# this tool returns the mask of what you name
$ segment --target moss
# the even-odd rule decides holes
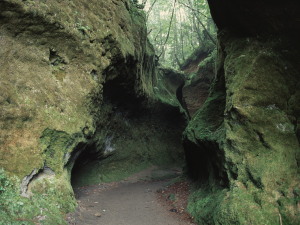
[[[186,129],[184,134],[189,140],[193,140],[194,143],[197,143],[196,139],[197,139],[221,142],[222,138],[224,135],[224,130],[223,123],[225,102],[224,93],[222,92],[213,92],[208,98],[204,104],[197,112],[191,120],[188,125]]]
[[[189,207],[199,224],[299,224],[299,214],[297,210],[297,196],[292,191],[299,183],[299,171],[297,163],[297,153],[299,149],[299,144],[295,129],[295,123],[293,118],[297,117],[294,111],[287,104],[287,100],[293,98],[297,85],[296,64],[292,65],[286,61],[281,52],[276,50],[278,46],[291,48],[276,39],[266,42],[254,38],[250,40],[245,38],[234,38],[224,35],[221,43],[224,67],[218,69],[218,75],[223,74],[226,82],[226,102],[223,94],[223,105],[218,111],[218,105],[214,97],[215,90],[210,95],[208,100],[191,121],[185,132],[187,143],[192,142],[201,157],[198,162],[204,163],[201,158],[213,164],[218,158],[222,166],[212,168],[220,173],[225,170],[229,180],[228,186],[215,188],[216,182],[210,182],[219,178],[210,173],[206,177],[207,186],[202,186],[192,196]],[[215,151],[214,145],[219,147],[217,154],[224,154],[221,159],[210,153]],[[220,112],[218,117],[213,117],[214,112]],[[207,145],[207,141],[211,141],[215,144]],[[216,90],[224,90],[220,85]],[[221,108],[226,110],[221,115]],[[221,131],[219,136],[217,130]],[[207,215],[209,210],[211,215]]]
[[[29,198],[21,197],[18,188],[20,182],[18,178],[14,177],[8,177],[6,173],[0,168],[0,181],[1,185],[0,198],[1,203],[0,206],[0,225],[32,225],[38,223],[45,224],[66,224],[62,213],[68,210],[74,210],[75,202],[71,191],[67,194],[65,187],[62,187],[65,183],[65,179],[59,180],[55,180],[55,182],[46,187],[50,189],[45,189]],[[62,188],[55,189],[61,185]]]
[[[176,107],[180,107],[180,103],[177,98],[176,93],[177,89],[182,85],[184,81],[183,80],[182,74],[179,73],[170,69],[171,70],[161,68],[157,73],[156,82],[153,87],[154,91],[154,97],[163,103],[169,105]]]
[[[142,27],[146,27],[146,12],[145,14],[144,10],[140,10],[136,7],[133,5],[131,5],[129,10],[130,14],[131,17],[135,24],[140,25]]]
[[[115,135],[117,149],[121,152],[112,157],[118,161],[117,165],[112,158],[98,168],[109,174],[107,181],[121,178],[148,165],[154,160],[159,164],[170,164],[182,157],[179,138],[169,138],[168,133],[177,133],[172,130],[158,132],[160,123],[153,129],[151,122],[139,128],[140,120],[134,124],[135,130],[131,133],[131,125],[125,124],[126,120],[118,120],[113,122],[122,123],[123,128],[109,122],[110,117],[101,117],[103,84],[116,77],[125,77],[125,85],[134,95],[143,96],[153,94],[151,87],[146,81],[152,80],[154,68],[154,52],[146,38],[145,14],[124,1],[83,1],[79,0],[69,1],[44,0],[32,1],[7,0],[0,3],[1,25],[1,38],[0,61],[4,66],[0,68],[1,77],[4,82],[0,84],[0,126],[4,128],[0,130],[0,165],[22,179],[36,169],[40,172],[29,182],[29,188],[33,194],[30,199],[21,198],[16,188],[21,183],[13,184],[12,198],[5,203],[5,207],[9,207],[9,203],[17,202],[21,199],[24,204],[22,210],[15,205],[7,209],[4,224],[17,224],[18,217],[22,224],[38,223],[37,219],[47,217],[40,223],[49,224],[64,224],[61,214],[74,209],[74,200],[64,166],[71,167],[70,157],[79,143],[95,142],[99,144],[98,154],[102,154],[101,142],[111,134]],[[43,168],[51,168],[55,175],[43,177]],[[104,113],[115,114],[115,110],[111,108]],[[163,138],[167,139],[166,143],[159,142],[162,133]],[[147,146],[148,139],[153,133],[154,137]],[[93,137],[95,131],[97,125],[97,136]],[[127,168],[123,173],[123,166]]]
[[[79,187],[88,185],[92,185],[102,183],[113,182],[122,180],[128,177],[133,174],[138,172],[150,166],[150,164],[146,162],[138,162],[130,160],[126,160],[118,161],[114,158],[111,160],[106,160],[99,162],[90,163],[85,167],[83,167],[80,171],[76,173],[76,177],[73,178],[72,183],[73,187]]]
[[[122,107],[119,107],[117,111],[115,106],[107,103],[102,107],[99,115],[101,119],[98,122],[99,129],[96,134],[97,144],[89,149],[90,153],[98,156],[99,160],[95,160],[87,165],[81,165],[79,160],[78,169],[75,164],[75,169],[72,182],[76,185],[84,185],[94,183],[105,182],[119,180],[128,176],[135,172],[145,168],[152,164],[162,166],[181,165],[183,162],[183,154],[180,140],[181,132],[177,125],[181,126],[181,116],[178,109],[165,105],[161,103],[157,105],[152,105],[150,109],[138,108],[133,111],[122,111]],[[177,124],[172,122],[172,116]],[[158,111],[154,110],[156,106]],[[106,152],[108,148],[110,152]]]
[[[33,196],[40,195],[46,195],[48,199],[53,205],[54,202],[60,212],[65,213],[70,212],[75,210],[76,203],[72,188],[70,184],[70,181],[69,172],[65,169],[61,175],[51,176],[47,176],[39,178],[35,180],[34,180],[30,183],[29,190]]]
[[[277,224],[279,221],[279,217],[272,216],[277,212],[276,207],[269,205],[261,205],[259,201],[257,203],[253,193],[251,193],[251,190],[244,189],[240,187],[233,187],[229,194],[220,202],[220,206],[216,213],[216,224],[234,224],[232,223],[241,224],[245,224],[251,221],[251,224]],[[260,196],[256,198],[260,199]]]
[[[204,70],[210,70],[215,67],[216,57],[217,57],[217,53],[216,49],[215,49],[211,51],[208,56],[199,63],[199,69],[206,71]]]
[[[63,172],[64,167],[67,163],[69,159],[71,153],[75,148],[78,143],[85,140],[81,134],[70,135],[65,132],[48,129],[46,129],[42,134],[40,141],[42,150],[44,148],[45,162],[45,166],[50,168],[59,175]]]
[[[199,225],[206,224],[215,224],[213,223],[215,215],[216,214],[214,214],[219,206],[220,203],[225,196],[226,194],[226,190],[219,189],[215,190],[211,190],[210,187],[201,186],[201,188],[196,188],[199,189],[195,191],[189,196],[189,200],[187,208],[188,211],[194,219]],[[217,224],[219,223],[214,223]]]
[[[224,75],[223,73],[223,69],[221,68],[218,73],[211,85],[210,92],[208,97],[202,106],[193,116],[189,122],[187,127],[184,132],[184,137],[190,141],[196,144],[198,143],[198,140],[208,141],[212,141],[216,142],[220,144],[224,138],[224,115],[226,100]]]
[[[226,225],[235,224],[246,224],[250,222],[253,224],[275,224],[279,223],[279,214],[277,209],[275,206],[268,204],[262,205],[259,199],[263,197],[263,192],[256,190],[248,189],[237,183],[236,186],[233,185],[230,190],[226,189],[222,189],[208,185],[207,186],[203,185],[197,188],[198,189],[191,194],[188,206],[188,210],[195,219],[198,224],[222,224]],[[275,213],[277,216],[273,217]]]
[[[182,64],[180,67],[181,70],[186,70],[190,64],[191,64],[198,61],[200,59],[204,59],[208,57],[212,52],[215,48],[215,45],[209,42],[206,42],[206,43],[202,45],[194,51],[191,54]]]
[[[175,151],[174,146],[168,152],[167,145],[159,141],[158,137],[147,136],[147,141],[143,140],[138,140],[138,135],[131,133],[133,139],[129,140],[123,140],[125,139],[113,141],[113,148],[115,148],[115,152],[107,158],[100,161],[94,161],[80,168],[75,174],[72,180],[74,186],[81,186],[106,182],[118,181],[123,179],[152,165],[169,166],[178,165],[178,156],[176,154],[180,155],[180,152]]]

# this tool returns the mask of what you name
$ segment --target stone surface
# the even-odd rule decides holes
[[[201,108],[208,96],[210,91],[211,84],[215,76],[215,65],[216,50],[213,50],[214,47],[208,47],[204,46],[195,51],[191,58],[192,59],[187,59],[187,61],[183,67],[181,68],[188,78],[182,90],[182,96],[184,105],[190,117],[191,117],[195,114],[197,110]]]
[[[112,113],[112,107],[104,108],[103,91],[113,101],[115,96],[131,99],[132,95],[137,99],[155,97],[151,78],[156,75],[154,50],[147,40],[144,14],[127,0],[93,1],[76,0],[72,1],[43,0],[31,1],[5,0],[0,2],[0,108],[0,167],[3,167],[9,176],[15,175],[24,182],[15,182],[16,187],[21,186],[22,194],[34,198],[34,196],[47,196],[43,207],[49,208],[46,220],[51,224],[61,224],[60,213],[51,211],[54,207],[64,213],[74,209],[75,203],[70,181],[70,173],[76,159],[85,150],[96,143],[100,143],[99,154],[111,151],[111,147],[102,148],[100,144],[105,145],[106,130],[110,129],[107,117],[100,117]],[[18,198],[18,190],[10,186],[5,192],[12,196],[5,197],[5,208],[0,208],[1,219],[8,225],[13,219],[21,217],[25,219],[41,218],[44,214],[38,210],[40,206],[36,202],[29,207],[28,200]],[[9,208],[10,200],[16,204],[20,201],[26,210],[18,211],[16,206]],[[49,175],[48,170],[54,172]]]
[[[283,2],[257,1],[216,1],[210,0],[212,14],[219,29],[220,52],[218,57],[217,76],[213,90],[202,108],[192,119],[185,132],[185,146],[189,169],[192,176],[202,181],[202,187],[192,195],[189,209],[200,224],[298,224],[300,220],[299,203],[299,159],[300,153],[298,127],[300,113],[298,107],[300,99],[299,94],[299,49],[298,37],[295,32],[299,30],[299,21],[297,20],[299,9],[292,1]]]

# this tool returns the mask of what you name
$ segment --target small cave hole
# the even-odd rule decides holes
[[[208,142],[197,145],[193,143],[185,141],[184,143],[186,163],[186,171],[189,176],[192,180],[197,181],[201,183],[206,183],[212,180],[220,186],[225,187],[229,187],[229,181],[228,176],[223,167],[223,161],[221,155],[217,154],[221,151],[216,144]]]
[[[72,159],[74,164],[73,165],[71,173],[71,183],[73,188],[79,186],[81,182],[82,179],[84,179],[84,175],[88,170],[89,166],[93,164],[98,162],[101,157],[99,156],[99,152],[96,150],[97,148],[96,144],[90,144],[92,145],[80,146],[82,147],[77,150],[77,154],[75,150],[75,153],[73,159]]]

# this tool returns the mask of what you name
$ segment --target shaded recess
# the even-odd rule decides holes
[[[206,45],[200,47],[189,57],[181,68],[188,78],[184,85],[182,89],[182,99],[186,107],[188,113],[190,117],[193,117],[195,114],[201,107],[203,105],[209,94],[211,84],[215,76],[215,68],[216,46],[204,46]]]
[[[134,60],[127,60],[126,64],[118,63],[118,66],[111,68],[107,70],[107,80],[103,87],[103,102],[99,105],[100,111],[96,122],[97,126],[96,133],[90,142],[76,159],[72,172],[72,186],[78,186],[121,179],[129,174],[139,170],[152,164],[164,166],[177,165],[181,166],[184,161],[184,154],[181,139],[182,133],[186,124],[185,117],[180,111],[178,107],[147,99],[145,96],[137,94],[135,87],[136,79],[134,76],[136,67]]]
[[[225,152],[222,148],[224,136],[224,122],[223,124],[225,105],[225,90],[224,69],[222,66],[218,69],[216,78],[214,81],[210,94],[204,104],[197,112],[191,120],[184,133],[183,143],[185,152],[187,174],[193,179],[202,183],[208,183],[217,185],[223,187],[228,187],[229,183],[229,179],[224,167]]]
[[[189,142],[184,142],[185,153],[187,166],[187,172],[190,177],[195,181],[199,182],[203,184],[209,183],[211,182],[218,185],[222,187],[229,187],[229,180],[227,175],[225,172],[223,162],[224,164],[224,154],[217,144],[213,142],[209,142],[196,144]]]

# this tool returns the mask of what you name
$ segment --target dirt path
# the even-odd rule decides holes
[[[171,212],[166,207],[159,203],[157,196],[157,191],[167,185],[171,177],[178,176],[179,172],[178,170],[161,170],[155,167],[153,167],[134,175],[123,181],[79,188],[75,190],[76,195],[79,203],[79,208],[73,217],[73,221],[69,224],[86,225],[158,225],[187,225],[192,223],[175,215]]]

